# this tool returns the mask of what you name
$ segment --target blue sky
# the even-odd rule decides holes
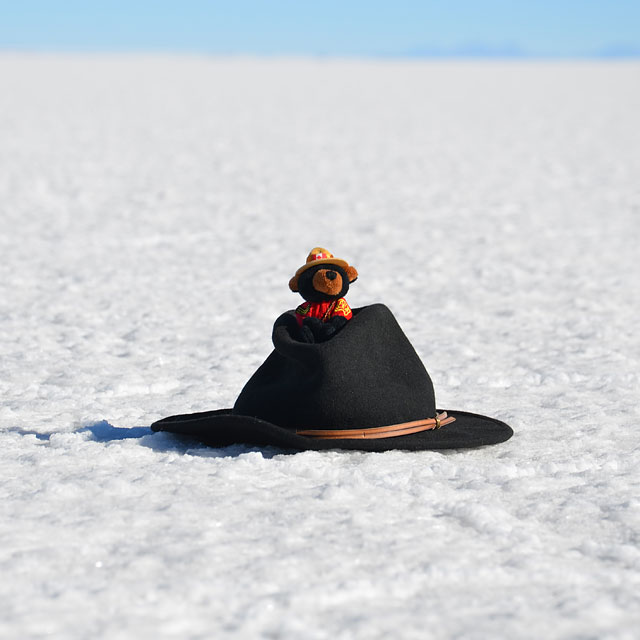
[[[640,0],[453,0],[449,1],[409,0],[384,1],[374,0],[177,0],[0,0],[0,50],[72,51],[156,51],[224,54],[393,56],[398,55],[518,55],[555,56],[640,55]]]

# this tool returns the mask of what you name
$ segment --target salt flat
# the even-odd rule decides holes
[[[639,445],[640,285],[640,62],[467,62],[241,59],[146,56],[58,56],[2,54],[0,58],[0,553],[0,636],[10,638],[635,638],[640,624],[640,449]],[[322,245],[356,265],[361,275],[347,297],[352,307],[383,301],[391,308],[431,373],[440,407],[488,413],[513,425],[515,436],[503,445],[459,452],[299,453],[241,447],[211,449],[147,429],[164,415],[230,406],[248,377],[270,352],[271,323],[299,302],[286,283],[312,246]]]

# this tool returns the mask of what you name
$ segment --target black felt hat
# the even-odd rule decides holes
[[[298,326],[293,312],[284,313],[274,324],[273,339],[275,349],[245,385],[233,408],[164,418],[150,426],[155,431],[165,431],[192,436],[209,445],[219,447],[233,444],[270,445],[297,450],[348,449],[379,451],[394,449],[414,450],[467,448],[499,443],[509,439],[514,432],[509,426],[496,419],[457,410],[437,411],[432,382],[423,364],[388,308],[381,303],[353,310],[353,317],[340,332],[326,342],[311,344],[298,340]]]

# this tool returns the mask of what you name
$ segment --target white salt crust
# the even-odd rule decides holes
[[[438,62],[220,59],[146,56],[36,56],[3,54],[0,58],[0,582],[0,638],[37,638],[634,638],[640,625],[639,395],[640,65],[635,63]],[[272,320],[299,302],[286,283],[314,245],[322,245],[356,265],[361,275],[347,297],[352,307],[381,301],[390,306],[432,375],[440,407],[487,413],[511,424],[517,434],[504,445],[460,452],[298,453],[239,446],[215,450],[149,430],[150,423],[165,415],[231,406],[245,381],[271,350]]]

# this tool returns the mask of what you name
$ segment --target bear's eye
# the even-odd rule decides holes
[[[335,280],[337,276],[336,272],[334,271],[327,271],[326,273],[326,277],[330,280]]]

